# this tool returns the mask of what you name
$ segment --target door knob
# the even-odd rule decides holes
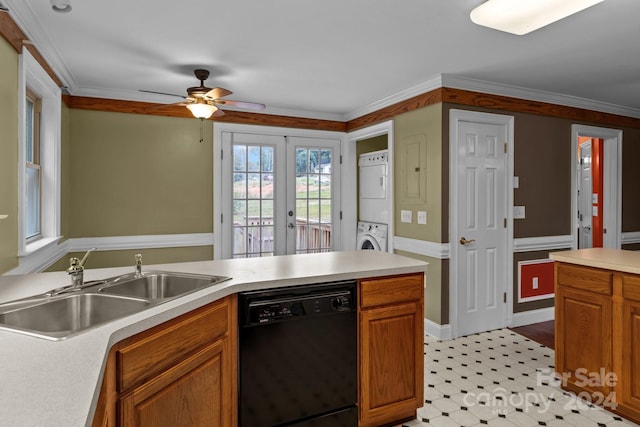
[[[461,237],[459,241],[461,245],[464,245],[469,244],[475,242],[475,239],[472,239],[468,240],[464,237]]]
[[[290,229],[293,229],[294,228],[294,224],[292,223],[288,223],[287,227]]]

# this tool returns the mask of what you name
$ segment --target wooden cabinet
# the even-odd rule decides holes
[[[556,352],[556,371],[563,374],[567,379],[567,388],[577,392],[584,390],[594,393],[599,392],[607,394],[611,391],[603,380],[600,385],[584,380],[588,373],[600,373],[602,368],[607,372],[611,372],[612,362],[611,334],[612,330],[612,303],[611,299],[612,273],[594,269],[561,264],[557,268],[557,286],[555,300],[556,349],[563,349]]]
[[[110,352],[93,426],[152,427],[173,426],[211,426],[230,427],[237,425],[237,348],[236,295],[218,301],[131,337],[115,345]]]
[[[622,292],[623,296],[620,330],[621,334],[622,348],[621,374],[623,382],[622,387],[619,387],[619,395],[618,399],[621,405],[621,412],[631,417],[637,421],[640,420],[640,276],[624,275]]]
[[[232,295],[119,342],[109,351],[100,394],[92,427],[136,427],[191,426],[236,427],[237,421],[237,295]],[[359,355],[359,386],[358,391],[359,423],[360,427],[377,427],[415,418],[417,409],[423,405],[424,365],[424,273],[360,280],[358,297],[359,325],[358,349]]]
[[[359,304],[360,332],[359,341],[359,425],[363,427],[384,425],[415,417],[417,408],[423,406],[424,344],[424,274],[413,274],[360,281]]]
[[[555,266],[556,281],[555,324],[555,355],[556,371],[564,377],[563,387],[591,400],[607,409],[621,414],[636,422],[640,422],[640,276],[621,273],[616,271],[580,266],[557,262]]]

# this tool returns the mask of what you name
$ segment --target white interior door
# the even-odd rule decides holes
[[[592,171],[592,148],[591,139],[580,144],[579,180],[578,197],[578,223],[579,227],[578,234],[578,246],[580,249],[585,248],[591,248],[593,245],[592,222],[592,202],[593,192]]]
[[[457,307],[456,336],[500,328],[506,326],[507,246],[507,155],[504,148],[508,138],[508,126],[504,124],[479,123],[460,121],[458,125],[456,153],[457,210],[452,213],[452,220],[456,222],[457,236],[451,236],[451,247],[455,251],[457,287]]]
[[[340,242],[340,163],[340,140],[233,132],[222,132],[222,153],[231,153],[222,158],[223,202],[221,225],[222,230],[222,257],[227,258],[246,258],[298,253],[333,251],[336,242]]]

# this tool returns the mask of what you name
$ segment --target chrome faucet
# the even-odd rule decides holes
[[[84,282],[83,275],[84,269],[84,265],[90,253],[98,249],[94,247],[88,250],[80,261],[77,257],[72,257],[70,260],[70,266],[67,270],[67,272],[71,277],[72,282],[70,287],[72,290],[79,289],[83,286]]]
[[[142,255],[141,253],[137,253],[136,255],[135,253],[135,264],[136,276],[141,276],[142,274]]]

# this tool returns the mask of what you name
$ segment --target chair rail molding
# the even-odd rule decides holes
[[[72,238],[63,241],[58,244],[51,244],[43,248],[34,255],[20,258],[19,266],[3,274],[12,275],[38,273],[43,271],[70,252],[84,251],[94,247],[101,251],[137,249],[171,248],[201,246],[214,246],[214,233],[189,233],[187,234],[144,235],[98,237]]]

